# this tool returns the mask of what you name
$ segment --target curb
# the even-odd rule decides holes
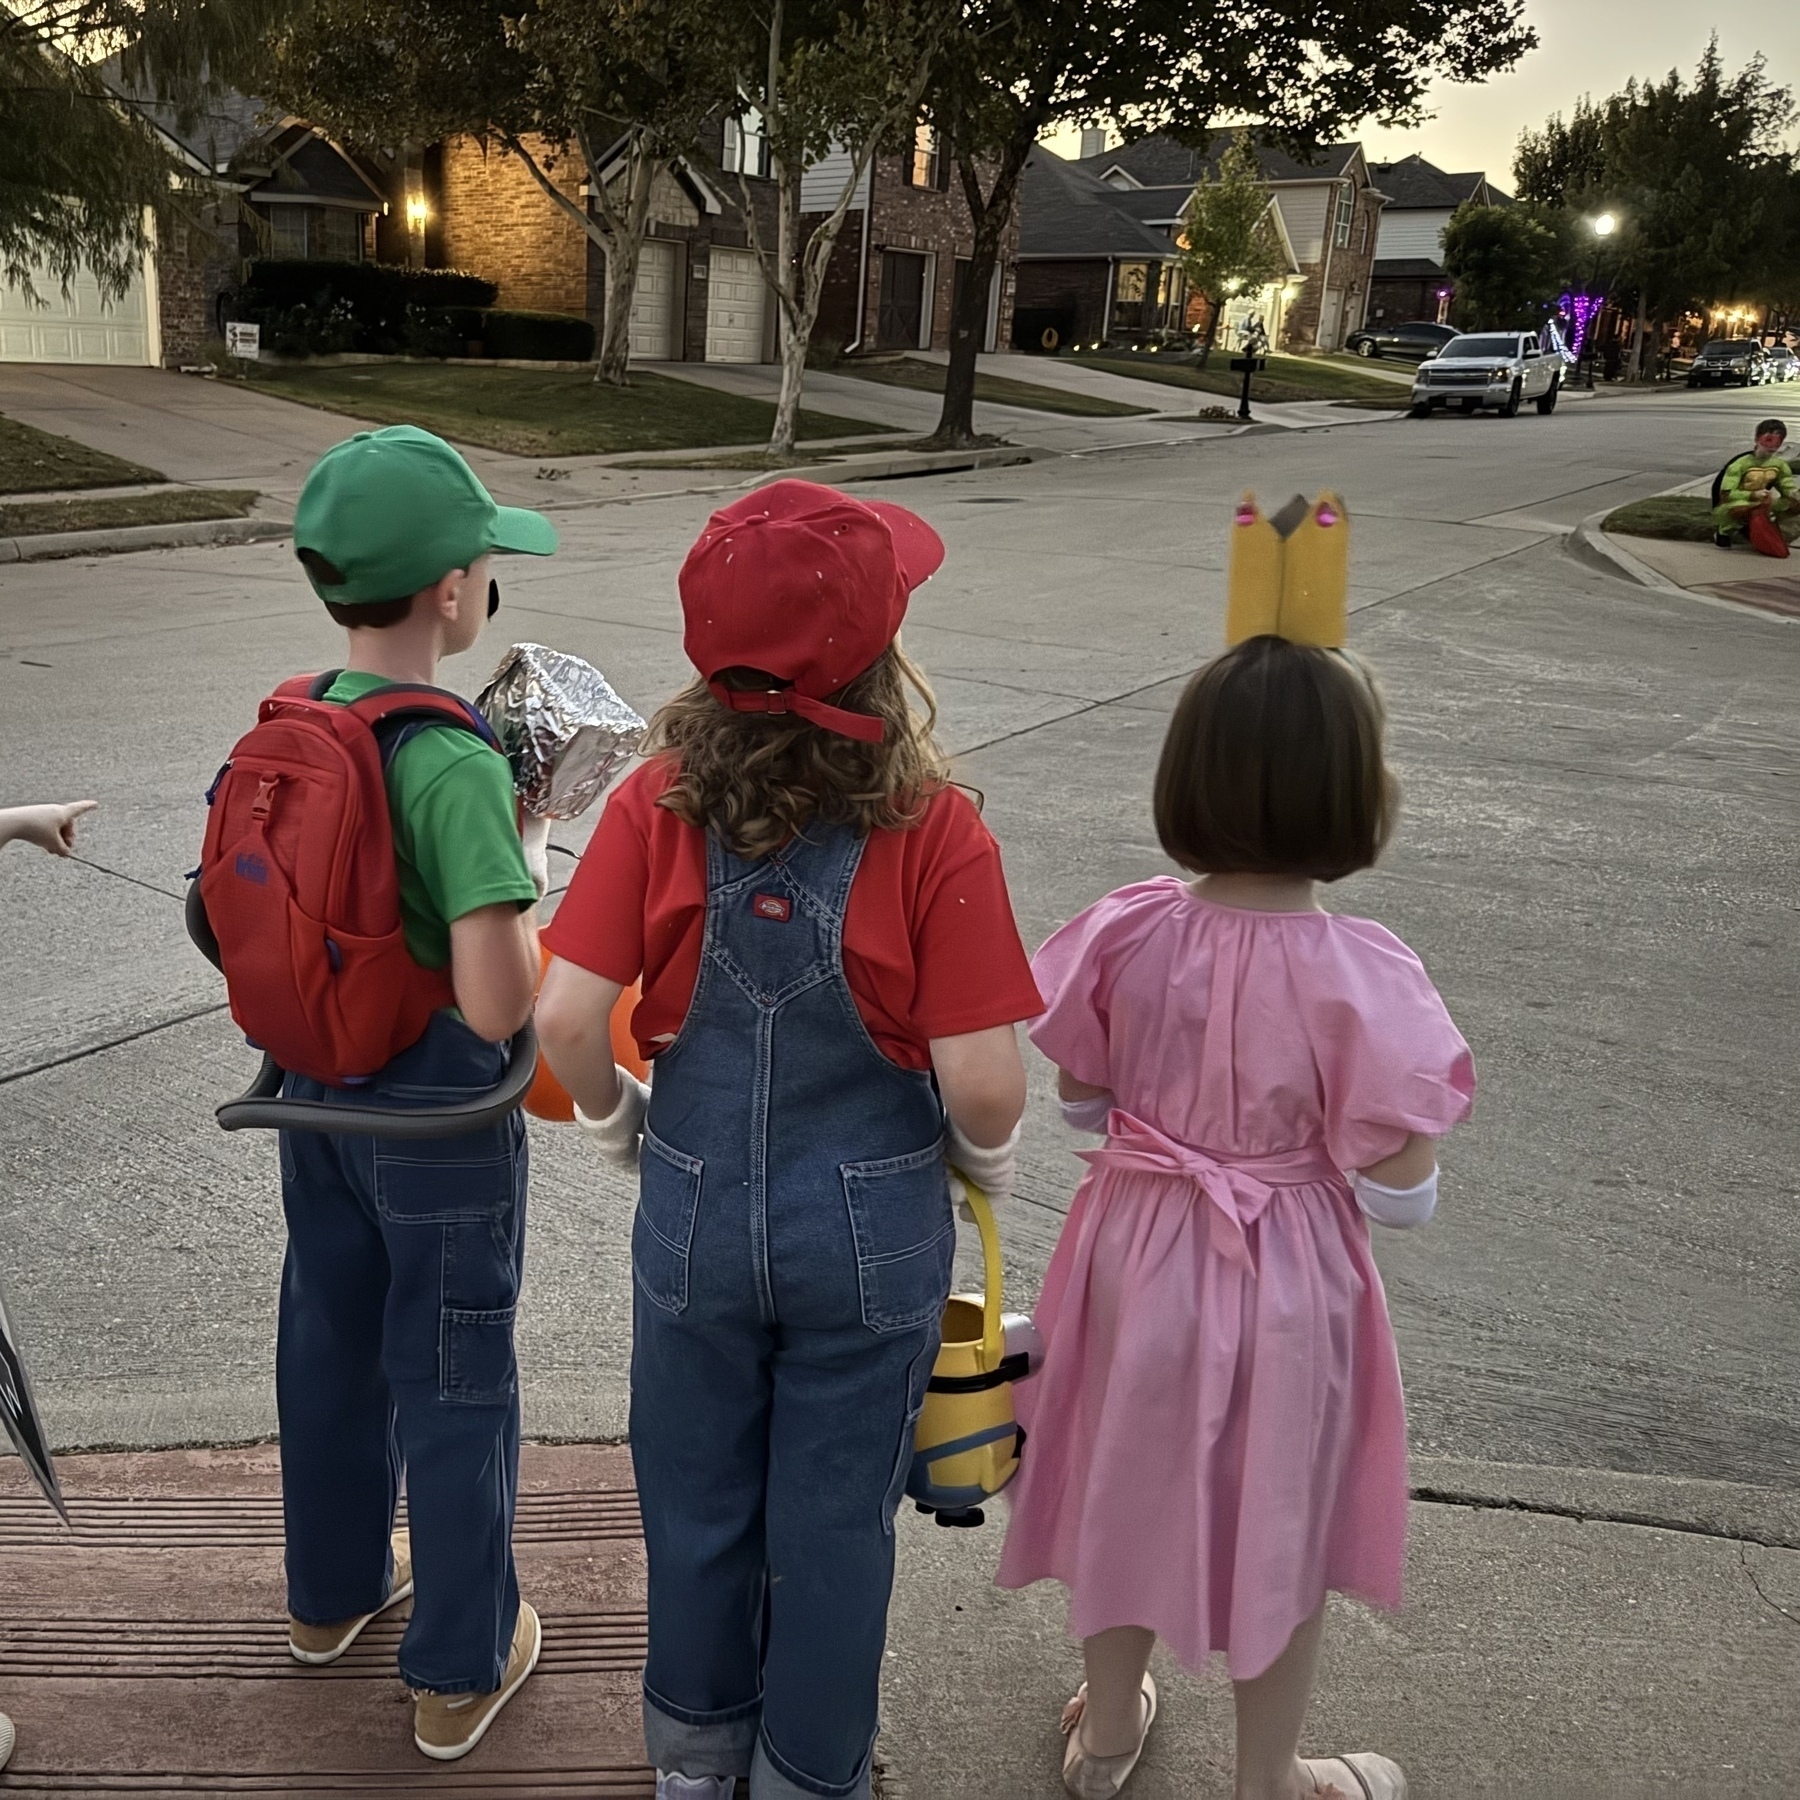
[[[1565,540],[1572,554],[1601,572],[1616,575],[1651,590],[1694,598],[1709,599],[1671,581],[1619,545],[1601,529],[1601,522],[1614,509],[1608,508],[1589,516]]]
[[[1065,454],[1061,452],[1010,445],[969,449],[894,454],[768,471],[745,484],[750,490],[783,479],[807,479],[834,484],[852,481],[897,479],[906,477],[1028,464]]]
[[[0,538],[0,564],[102,554],[127,553],[152,549],[249,543],[284,538],[291,534],[291,523],[263,518],[237,518],[176,524],[121,527],[83,532],[49,533],[13,538]]]

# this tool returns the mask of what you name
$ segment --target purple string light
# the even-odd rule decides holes
[[[1590,328],[1603,309],[1605,302],[1604,297],[1581,293],[1564,293],[1559,304],[1559,313],[1570,322],[1568,337],[1571,353],[1578,359],[1582,354]]]

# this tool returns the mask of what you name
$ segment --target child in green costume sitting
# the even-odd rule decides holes
[[[1763,554],[1784,558],[1789,554],[1787,536],[1778,520],[1800,513],[1800,493],[1785,450],[1786,428],[1781,420],[1769,419],[1757,424],[1754,449],[1733,459],[1721,473],[1714,487],[1714,541],[1720,548],[1730,548],[1741,533]]]

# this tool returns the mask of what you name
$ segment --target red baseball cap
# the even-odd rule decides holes
[[[825,730],[867,742],[880,742],[886,729],[882,720],[825,704],[826,699],[869,669],[895,640],[911,593],[941,566],[946,551],[937,533],[916,514],[889,502],[860,500],[828,487],[789,478],[758,489],[714,513],[681,567],[679,585],[685,622],[684,649],[718,701],[733,710],[797,715]],[[721,671],[736,667],[765,671],[784,685],[771,691],[736,692],[716,680]]]

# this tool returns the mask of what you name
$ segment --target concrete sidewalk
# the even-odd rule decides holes
[[[1590,1484],[1597,1511],[1579,1519],[1548,1512],[1414,1502],[1406,1605],[1395,1615],[1334,1599],[1316,1698],[1302,1742],[1307,1754],[1377,1749],[1406,1768],[1411,1800],[1726,1800],[1792,1790],[1787,1772],[1800,1726],[1800,1550],[1722,1536],[1613,1523],[1603,1514],[1611,1477],[1541,1470],[1577,1496]],[[899,1629],[890,1646],[883,1752],[911,1800],[967,1795],[989,1800],[1046,1800],[1061,1792],[1059,1710],[1081,1681],[1079,1648],[1065,1637],[1063,1594],[1050,1584],[1013,1594],[992,1587],[1003,1506],[981,1531],[944,1531],[910,1514],[900,1522]],[[1222,1664],[1194,1677],[1158,1650],[1159,1719],[1125,1800],[1226,1800],[1232,1791],[1232,1700]],[[1741,1488],[1716,1499],[1791,1528],[1791,1499]],[[1483,1482],[1504,1496],[1514,1472],[1490,1467]],[[1413,1478],[1428,1486],[1435,1467],[1419,1460]]]

